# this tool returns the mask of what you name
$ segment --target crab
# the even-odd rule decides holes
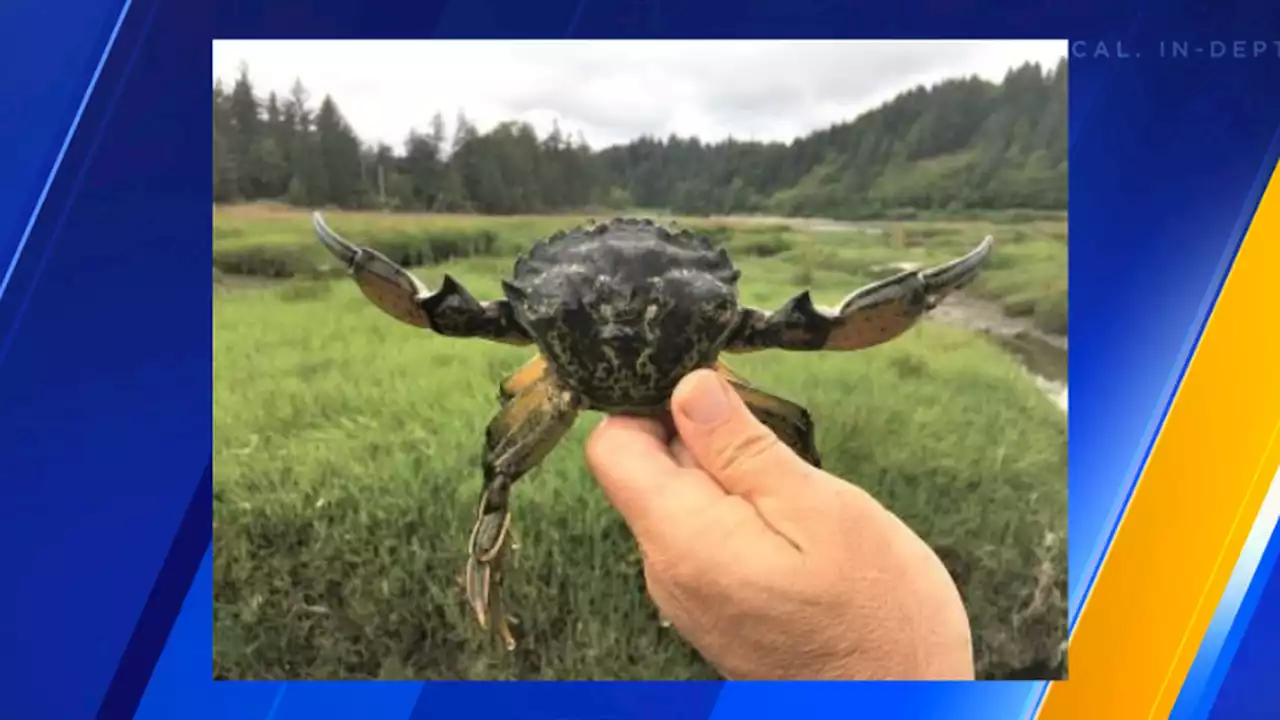
[[[810,465],[822,466],[809,411],[800,405],[760,389],[729,368],[720,355],[774,349],[797,351],[851,351],[872,347],[900,336],[948,294],[972,282],[992,250],[994,238],[987,236],[968,254],[931,269],[903,272],[853,291],[835,309],[821,309],[804,290],[773,311],[739,305],[737,286],[740,274],[725,249],[687,228],[661,225],[647,219],[618,218],[554,233],[517,258],[511,278],[502,281],[503,298],[479,301],[448,273],[434,291],[383,254],[340,238],[316,212],[311,218],[318,240],[345,265],[364,295],[383,312],[403,322],[452,338],[477,338],[517,346],[535,346],[537,354],[499,383],[497,411],[485,431],[481,464],[483,478],[464,574],[467,600],[480,626],[496,630],[509,651],[516,646],[502,602],[502,559],[511,542],[510,495],[514,484],[538,465],[568,432],[580,411],[655,418],[670,426],[670,396],[679,381],[697,368],[712,368],[736,391],[753,414]]]

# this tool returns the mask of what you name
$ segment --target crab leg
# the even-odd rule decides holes
[[[783,442],[807,462],[817,468],[821,468],[821,457],[816,448],[813,423],[809,412],[802,406],[754,387],[720,360],[715,367],[715,371],[728,381],[754,415],[773,432]]]
[[[537,379],[530,381],[507,402],[492,420],[487,428],[482,463],[484,480],[475,524],[470,537],[466,581],[468,600],[482,627],[488,627],[491,620],[509,650],[514,649],[515,642],[509,631],[501,595],[501,563],[510,535],[509,493],[513,484],[541,462],[570,429],[577,415],[578,403],[572,393],[566,390],[548,370],[544,370]]]
[[[499,386],[499,399],[504,405],[524,389],[541,378],[547,367],[546,359],[539,353],[533,357],[513,373],[504,379]]]
[[[989,235],[970,253],[940,266],[926,270],[905,272],[859,289],[846,297],[834,311],[815,308],[808,291],[803,291],[771,314],[754,308],[744,310],[743,319],[726,348],[727,352],[747,352],[766,349],[807,350],[857,350],[871,347],[896,338],[910,328],[927,312],[935,307],[950,293],[965,286],[975,278],[991,252],[994,241]]]

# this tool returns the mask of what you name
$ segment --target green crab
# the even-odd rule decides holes
[[[371,303],[400,321],[450,337],[479,338],[519,346],[535,346],[538,353],[499,384],[500,407],[485,431],[481,468],[483,479],[465,575],[467,599],[482,627],[494,626],[509,650],[516,646],[502,606],[501,561],[510,540],[509,496],[513,485],[541,462],[569,430],[580,410],[651,417],[669,422],[669,399],[678,382],[696,368],[714,368],[734,387],[751,411],[783,441],[811,464],[820,466],[812,419],[805,408],[753,386],[723,363],[720,355],[770,349],[851,351],[878,345],[901,335],[952,291],[971,282],[994,247],[990,235],[968,254],[935,268],[904,272],[854,291],[832,310],[818,308],[804,290],[772,312],[739,305],[737,287],[740,274],[726,251],[691,230],[663,226],[646,219],[619,218],[559,232],[535,244],[516,260],[500,299],[479,301],[448,273],[435,292],[384,255],[341,238],[315,212],[312,224],[320,242],[344,264]]]

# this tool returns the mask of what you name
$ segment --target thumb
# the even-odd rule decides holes
[[[681,439],[693,458],[731,494],[750,498],[778,494],[794,490],[798,479],[809,475],[810,467],[751,412],[735,390],[713,370],[697,370],[682,380],[672,397],[672,414]]]

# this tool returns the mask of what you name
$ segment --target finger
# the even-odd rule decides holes
[[[681,439],[678,436],[670,442],[670,452],[677,462],[682,468],[703,470],[695,458]]]
[[[811,468],[752,414],[735,391],[713,371],[699,370],[686,377],[677,388],[672,399],[673,416],[680,436],[692,457],[731,494],[741,496],[751,501],[768,495],[782,495],[795,490],[799,481],[810,476]]]
[[[647,420],[623,417],[608,417],[591,433],[586,445],[587,464],[609,500],[642,544],[660,542],[665,533],[724,498],[724,492],[704,473],[680,467],[670,451],[666,435],[660,424]]]

